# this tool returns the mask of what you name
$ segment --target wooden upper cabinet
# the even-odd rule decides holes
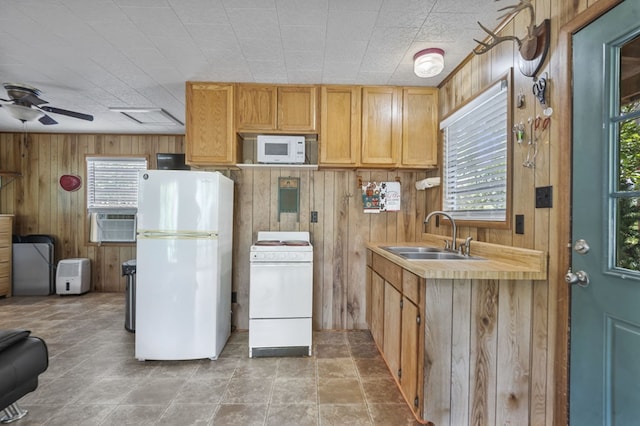
[[[396,167],[400,162],[401,120],[400,99],[401,91],[398,87],[382,86],[378,87],[363,87],[362,92],[362,130],[361,165],[377,167]]]
[[[401,166],[411,168],[432,168],[437,167],[438,161],[437,153],[438,139],[438,93],[437,88],[403,88],[402,138],[402,153]]]
[[[317,88],[314,86],[282,86],[278,88],[278,122],[277,124],[278,130],[296,132],[317,132],[316,122],[317,108]]]
[[[317,98],[317,88],[313,86],[279,86],[255,84],[239,84],[237,94],[237,132],[254,132],[309,133],[316,132]]]
[[[276,86],[268,85],[240,84],[237,88],[237,123],[238,131],[273,131],[277,129],[277,90]]]
[[[359,160],[358,156],[361,140],[361,88],[357,86],[322,86],[321,91],[321,97],[319,149],[319,166],[356,166]]]
[[[218,165],[235,164],[237,160],[237,144],[234,126],[234,84],[219,84],[192,82],[187,82],[186,91],[186,133],[185,142],[186,162],[191,165]]]

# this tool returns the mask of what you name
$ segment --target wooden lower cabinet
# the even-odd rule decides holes
[[[0,297],[11,297],[12,275],[12,237],[13,215],[0,215]]]
[[[417,418],[422,418],[423,404],[424,362],[424,326],[422,321],[424,305],[424,290],[425,280],[374,253],[368,253],[368,257],[367,286],[367,292],[373,300],[367,302],[367,306],[370,310],[366,315],[374,339],[384,357],[391,372],[403,393],[408,404]]]

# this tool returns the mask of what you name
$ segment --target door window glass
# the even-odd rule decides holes
[[[615,212],[615,250],[613,254],[615,267],[633,271],[640,271],[640,36],[622,45],[619,50],[618,79],[612,83],[618,86],[619,100],[616,114],[610,119],[613,141],[616,150],[618,167],[613,187],[616,188],[612,194],[613,207]]]

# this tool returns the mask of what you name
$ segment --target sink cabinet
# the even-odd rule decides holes
[[[369,250],[367,254],[367,318],[374,339],[408,404],[418,418],[422,418],[423,403],[424,329],[422,314],[424,307],[424,296],[425,280],[377,254]]]

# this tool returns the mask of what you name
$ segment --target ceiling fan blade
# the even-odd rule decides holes
[[[41,110],[53,113],[69,116],[71,117],[89,121],[93,121],[93,116],[91,115],[62,109],[48,106],[39,107]]]
[[[49,116],[45,114],[38,120],[44,125],[52,125],[57,124],[57,121],[56,121],[52,118]]]
[[[19,100],[17,99],[16,98],[16,102],[21,103],[25,105],[33,105],[37,106],[48,103],[48,101],[43,100],[36,96],[31,94],[27,94],[22,96]]]

